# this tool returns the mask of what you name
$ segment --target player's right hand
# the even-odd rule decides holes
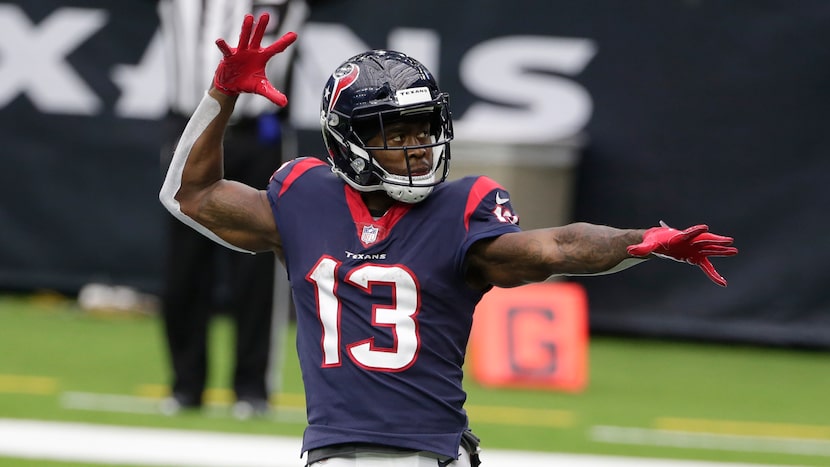
[[[213,84],[216,89],[228,95],[235,95],[241,93],[253,93],[262,95],[281,107],[287,105],[287,99],[285,95],[274,87],[268,80],[265,73],[265,64],[275,55],[283,51],[296,40],[297,36],[294,32],[288,32],[268,47],[262,48],[261,43],[269,18],[268,13],[263,13],[253,29],[254,20],[253,16],[249,14],[245,16],[242,27],[237,48],[232,48],[221,38],[215,42],[224,56],[216,71]]]

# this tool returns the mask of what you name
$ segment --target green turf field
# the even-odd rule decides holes
[[[590,382],[586,391],[578,394],[524,390],[486,389],[467,378],[468,404],[472,427],[490,448],[744,462],[775,465],[828,466],[830,457],[830,353],[594,337],[590,346]],[[75,308],[71,301],[0,297],[0,417],[300,436],[304,427],[303,395],[290,329],[280,393],[273,396],[277,409],[273,419],[240,421],[229,416],[227,383],[231,348],[230,323],[219,318],[213,326],[210,407],[203,412],[164,417],[154,409],[160,397],[166,394],[166,360],[160,320],[153,316],[90,315]],[[80,466],[84,464],[0,458],[0,466]]]

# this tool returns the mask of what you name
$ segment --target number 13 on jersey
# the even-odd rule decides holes
[[[417,318],[420,306],[419,284],[412,272],[399,265],[364,264],[354,268],[346,273],[342,282],[338,279],[338,270],[343,264],[327,255],[319,260],[306,277],[315,286],[318,318],[322,327],[322,367],[336,367],[342,364],[341,349],[344,344],[347,355],[358,365],[368,370],[379,371],[402,371],[410,367],[416,361],[420,344],[419,328]],[[353,288],[366,297],[364,309],[346,310],[347,313],[366,313],[371,315],[372,326],[390,328],[393,338],[393,347],[376,347],[374,338],[368,334],[372,330],[367,328],[367,337],[359,341],[342,343],[341,315],[344,311],[339,293],[346,287]],[[389,286],[392,291],[392,304],[378,304],[371,298],[374,286]]]

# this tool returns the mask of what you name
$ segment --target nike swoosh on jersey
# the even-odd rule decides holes
[[[509,198],[503,198],[501,197],[499,192],[496,192],[496,204],[501,205],[502,205],[508,202],[509,200]]]

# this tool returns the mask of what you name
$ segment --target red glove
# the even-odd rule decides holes
[[[265,48],[261,48],[261,43],[269,18],[268,13],[263,13],[260,17],[252,36],[251,35],[254,20],[252,15],[248,14],[244,19],[237,48],[230,48],[224,39],[219,39],[215,42],[224,56],[219,64],[214,77],[214,87],[225,94],[234,95],[244,92],[262,95],[281,107],[287,105],[287,98],[283,93],[274,88],[267,78],[265,72],[265,64],[275,55],[283,51],[296,40],[297,36],[292,32],[287,33],[271,45]]]
[[[681,231],[669,227],[661,221],[661,226],[648,229],[645,233],[641,243],[627,247],[627,252],[633,256],[643,257],[653,254],[659,257],[687,263],[699,266],[708,277],[717,284],[726,287],[727,281],[715,269],[709,260],[709,256],[731,256],[738,253],[737,248],[731,246],[734,238],[709,233],[707,225],[697,225]]]

